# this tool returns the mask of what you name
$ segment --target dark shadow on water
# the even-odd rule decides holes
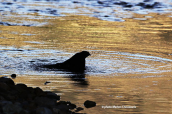
[[[172,31],[164,31],[160,30],[163,31],[160,33],[163,33],[159,35],[162,39],[163,40],[167,42],[172,42]]]
[[[33,70],[40,72],[48,72],[46,71],[51,72],[55,72],[57,74],[64,74],[68,75],[63,77],[65,78],[69,78],[72,82],[73,85],[83,87],[87,87],[89,84],[88,80],[85,78],[86,76],[87,71],[88,73],[87,68],[85,71],[79,72],[74,72],[73,70],[73,72],[69,70],[63,69],[50,69],[38,67],[37,66],[41,65],[39,64],[34,65],[36,64],[32,64],[31,66]]]
[[[35,64],[33,63],[37,61],[29,61],[33,64],[31,66],[34,70],[39,71],[49,71],[47,72],[55,71],[56,73],[60,73],[60,72],[64,74],[67,74],[70,79],[75,82],[77,83],[74,83],[75,85],[86,86],[88,85],[88,83],[85,79],[85,72],[86,68],[85,65],[85,61],[86,57],[90,56],[91,54],[87,51],[82,51],[77,53],[67,60],[61,63],[59,63],[53,62],[53,64],[37,63]]]
[[[86,87],[90,84],[89,83],[85,77],[85,76],[84,72],[83,74],[78,74],[70,75],[66,78],[70,78],[71,80],[72,81],[74,82],[72,84],[76,85],[74,86]]]

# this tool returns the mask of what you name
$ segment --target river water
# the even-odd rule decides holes
[[[61,100],[70,101],[82,107],[85,100],[91,100],[96,102],[97,106],[89,109],[85,109],[81,112],[98,114],[129,113],[168,113],[172,112],[171,108],[172,104],[171,90],[172,88],[171,79],[172,69],[172,34],[171,36],[172,27],[171,0],[140,0],[136,1],[128,0],[101,1],[92,0],[74,1],[70,0],[66,1],[62,0],[54,1],[36,0],[9,0],[7,1],[0,1],[0,76],[9,76],[14,73],[17,74],[17,78],[13,80],[17,83],[24,83],[29,86],[36,87],[38,86],[44,90],[49,90],[61,95]],[[60,71],[40,71],[33,69],[33,65],[41,63],[46,64],[60,62],[64,61],[76,53],[84,50],[88,51],[92,54],[86,60],[86,71],[82,74],[77,74],[70,72]],[[47,81],[51,82],[46,85],[43,84]]]

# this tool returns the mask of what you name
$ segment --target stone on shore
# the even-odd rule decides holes
[[[17,84],[16,85],[12,79],[3,77],[0,77],[0,114],[72,114],[70,113],[75,114],[79,111],[84,109],[82,107],[78,107],[74,104],[68,101],[60,101],[60,96],[52,92],[48,91],[43,91],[41,88],[37,87],[35,88],[29,87],[28,88],[26,84],[19,83]],[[97,104],[95,102],[87,100],[84,104],[87,108],[93,107]]]

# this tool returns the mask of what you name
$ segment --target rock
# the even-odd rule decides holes
[[[65,101],[61,101],[59,102],[58,102],[56,107],[55,108],[65,111],[69,111],[69,108],[66,102]]]
[[[53,108],[53,113],[58,114],[62,114],[61,110],[57,108]]]
[[[87,100],[87,101],[84,102],[84,106],[87,108],[95,107],[96,106],[96,102]]]
[[[57,108],[53,108],[53,114],[75,114],[75,113],[63,110],[61,110]]]
[[[0,96],[0,101],[3,100],[4,100],[6,99],[2,96]]]
[[[36,97],[35,100],[34,100],[37,105],[42,106],[51,106],[56,104],[56,100],[45,97]]]
[[[16,113],[17,114],[21,112],[22,110],[22,108],[17,104],[6,104],[6,105],[2,107],[2,110],[4,114],[15,114]]]
[[[80,111],[85,109],[81,107],[77,107],[75,111],[75,112],[79,112]]]
[[[15,84],[12,79],[1,77],[0,80],[0,114],[2,113],[3,114],[72,114],[70,113],[77,114],[74,112],[77,112],[81,110],[83,110],[84,109],[80,107],[76,108],[77,106],[69,101],[57,101],[60,100],[60,96],[52,92],[46,91],[45,92],[41,89],[38,86],[37,88],[27,87],[27,85],[20,83],[15,85]],[[96,103],[92,101],[87,101],[83,104],[86,105],[84,106],[88,108],[96,106]]]
[[[23,99],[24,100],[31,96],[33,96],[33,89],[29,87],[27,87],[27,85],[19,83],[18,85],[17,83],[13,90],[13,95],[16,89],[17,92],[18,93],[16,93],[19,99]]]
[[[63,101],[59,101],[56,106],[52,107],[54,113],[55,112],[58,114],[66,114],[70,113],[70,110],[72,110],[76,108],[76,105],[71,103],[68,101],[69,102]]]
[[[34,88],[34,92],[36,95],[37,96],[44,96],[45,94],[42,89],[39,88],[39,87],[35,87],[37,88]]]
[[[19,102],[15,102],[14,105],[22,106],[21,105],[21,103]]]
[[[38,107],[36,110],[36,114],[52,114],[52,112],[49,108],[43,107]]]
[[[1,77],[0,80],[0,82],[3,82],[9,85],[15,85],[14,81],[12,79],[8,78]]]
[[[30,114],[29,111],[25,110],[21,110],[19,114]]]
[[[69,109],[75,109],[76,107],[76,105],[71,103],[72,102],[67,102],[67,105]]]
[[[29,94],[30,93],[34,93],[34,89],[31,87],[27,87],[27,85],[20,83],[18,84],[16,84],[15,88],[18,92],[23,93]]]
[[[4,86],[4,89],[3,86],[3,85],[7,85],[5,84],[7,83],[2,83],[0,82],[1,85],[0,90],[0,95],[2,99],[3,97],[2,101],[3,99],[6,100],[11,100],[11,97],[13,100],[13,95],[11,95],[11,87],[9,90],[5,89],[7,87]]]
[[[9,91],[10,89],[10,88],[6,83],[2,82],[0,82],[0,88],[1,92],[5,91]]]
[[[8,95],[4,96],[5,99],[11,101],[15,100],[17,96],[18,95],[6,94]]]
[[[15,79],[16,78],[16,74],[12,74],[11,77],[11,78]]]
[[[45,96],[51,99],[60,100],[60,96],[57,95],[57,94],[50,92],[46,91],[48,92],[44,92],[48,95]]]
[[[22,104],[23,108],[31,112],[34,112],[36,110],[37,106],[35,102],[34,101],[30,101],[30,103],[29,101],[27,105],[27,103],[23,104],[25,103]]]
[[[52,82],[47,81],[43,84],[46,85],[49,83],[50,83]]]
[[[0,107],[2,107],[8,104],[12,104],[12,102],[11,101],[1,100],[0,101]]]
[[[27,87],[27,85],[25,84],[19,83],[15,85],[18,86],[24,89],[28,88]]]

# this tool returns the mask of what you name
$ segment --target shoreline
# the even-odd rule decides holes
[[[41,113],[48,114],[84,114],[82,113],[77,113],[80,111],[85,109],[81,107],[78,107],[74,104],[69,101],[61,101],[59,96],[56,94],[52,92],[48,91],[44,91],[38,87],[35,88],[29,87],[26,85],[22,83],[15,84],[13,80],[9,78],[4,77],[0,77],[0,113],[4,114],[8,113],[23,114],[43,114]],[[87,100],[82,104],[86,107],[84,108],[90,108],[96,106],[96,102]]]

